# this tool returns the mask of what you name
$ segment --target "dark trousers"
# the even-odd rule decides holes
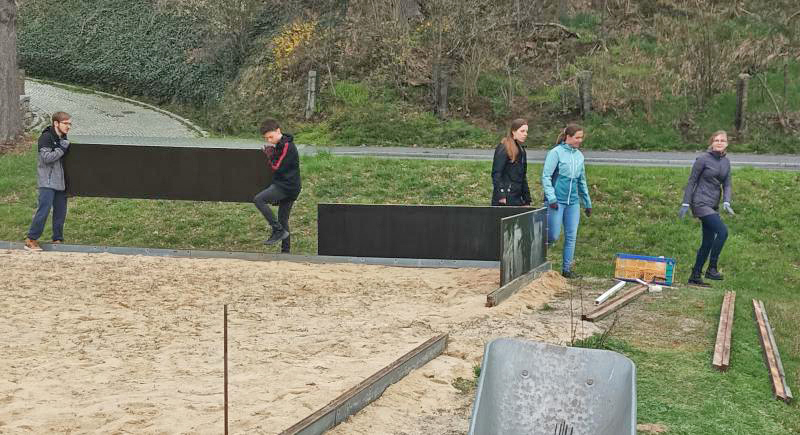
[[[294,201],[288,198],[287,194],[274,185],[271,185],[264,190],[258,193],[254,198],[254,204],[262,214],[272,229],[272,231],[280,231],[284,230],[289,231],[289,217]],[[289,252],[290,248],[290,236],[282,241],[281,252]],[[277,219],[268,204],[278,204],[278,214]]]
[[[720,214],[714,214],[705,216],[700,218],[702,225],[702,244],[698,250],[693,272],[699,273],[701,272],[707,258],[709,259],[709,268],[717,268],[718,259],[728,236],[728,229],[721,219]]]
[[[38,240],[43,233],[45,224],[52,208],[53,212],[52,221],[52,229],[53,231],[52,240],[56,240],[63,241],[63,230],[67,212],[67,196],[65,191],[59,191],[48,188],[39,188],[38,205],[28,232],[27,237],[33,240]]]

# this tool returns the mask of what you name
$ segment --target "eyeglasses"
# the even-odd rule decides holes
[[[72,122],[70,121],[57,121],[61,124],[72,125]]]

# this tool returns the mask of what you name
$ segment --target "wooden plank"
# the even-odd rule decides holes
[[[782,399],[788,403],[793,399],[792,393],[785,376],[785,372],[779,351],[769,319],[766,309],[762,301],[759,301],[761,312],[763,317],[771,349],[772,347],[777,370],[778,370],[779,380],[783,387],[784,395]]]
[[[729,292],[730,294],[729,300],[730,299],[728,308],[729,312],[727,316],[728,320],[727,329],[725,333],[726,336],[725,341],[725,347],[723,351],[723,359],[722,363],[726,369],[730,366],[730,358],[732,339],[732,331],[735,320],[734,314],[735,312],[735,306],[736,292]]]
[[[280,435],[319,435],[330,429],[365,407],[380,396],[387,387],[403,378],[411,371],[420,367],[439,355],[444,351],[449,334],[443,334],[432,338],[390,364],[349,390],[345,392],[325,406],[284,431]]]
[[[595,310],[587,314],[582,315],[582,320],[593,322],[598,321],[606,317],[629,303],[648,291],[648,287],[643,285],[639,285],[634,287],[626,293],[599,307]]]
[[[551,268],[550,262],[545,262],[534,269],[493,291],[487,295],[486,307],[492,307],[496,306],[502,301],[509,298],[515,293],[526,286],[541,275],[543,273],[550,270]]]
[[[712,365],[716,370],[724,371],[729,368],[730,348],[731,335],[733,322],[733,310],[735,303],[735,292],[726,292],[721,308],[717,336],[715,344]]]
[[[775,356],[774,350],[770,341],[766,323],[763,314],[765,310],[761,301],[754,299],[752,301],[760,340],[772,387],[775,398],[785,401],[788,403],[790,400],[785,391],[783,382],[781,380]]]

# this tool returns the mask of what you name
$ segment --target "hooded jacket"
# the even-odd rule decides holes
[[[592,208],[591,200],[589,195],[584,164],[584,157],[581,151],[562,141],[547,153],[541,179],[546,200],[550,204],[556,202],[569,205],[578,203],[579,199],[583,202],[585,208]]]
[[[725,154],[711,151],[707,151],[696,158],[683,195],[683,204],[689,204],[695,217],[702,217],[716,213],[719,208],[720,196],[726,202],[730,202],[732,194],[730,170],[730,162]]]
[[[48,188],[60,191],[66,190],[66,185],[63,164],[63,158],[67,153],[68,148],[61,147],[61,140],[67,140],[66,134],[61,137],[58,136],[51,125],[45,128],[39,138],[38,143],[37,174],[37,183],[39,188]]]
[[[272,184],[276,186],[286,193],[289,200],[296,200],[300,193],[301,189],[301,183],[299,163],[299,154],[297,149],[293,142],[293,136],[284,133],[279,141],[275,146],[275,151],[267,161],[268,166],[274,171],[273,175]]]
[[[492,205],[500,205],[499,200],[505,197],[506,201],[506,205],[526,205],[531,203],[531,197],[526,174],[527,168],[527,160],[525,148],[515,141],[518,148],[518,153],[516,161],[512,162],[507,154],[504,143],[500,143],[496,148],[494,155],[492,167],[492,180],[493,186]]]

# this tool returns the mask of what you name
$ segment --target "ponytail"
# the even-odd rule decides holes
[[[567,136],[575,136],[576,133],[580,131],[584,131],[583,127],[579,125],[574,123],[566,124],[566,127],[562,130],[557,139],[556,146],[565,141]]]

